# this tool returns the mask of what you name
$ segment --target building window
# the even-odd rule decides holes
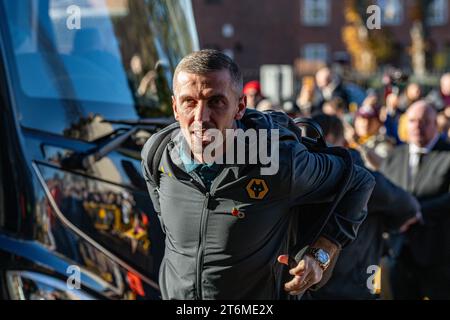
[[[403,0],[378,0],[377,3],[380,8],[382,13],[382,25],[401,25],[403,21],[404,9]]]
[[[433,0],[430,4],[428,8],[427,19],[427,23],[432,26],[437,26],[444,25],[447,23],[448,19],[448,0]]]
[[[312,44],[306,44],[303,48],[303,50],[302,55],[305,60],[312,61],[321,61],[326,63],[328,59],[328,49],[326,44],[316,43]]]
[[[229,38],[233,37],[234,33],[234,29],[233,25],[227,23],[222,26],[222,36],[226,38]]]
[[[330,8],[331,4],[329,0],[302,0],[301,13],[302,21],[304,25],[311,26],[323,26],[329,24],[330,20]]]

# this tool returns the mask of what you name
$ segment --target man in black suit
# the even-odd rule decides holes
[[[382,165],[381,171],[395,183],[412,193],[419,200],[423,217],[422,221],[413,225],[408,231],[398,258],[392,270],[392,283],[395,299],[450,299],[450,150],[450,145],[440,138],[437,127],[436,112],[431,103],[421,100],[411,105],[407,112],[407,124],[409,144],[398,146]]]

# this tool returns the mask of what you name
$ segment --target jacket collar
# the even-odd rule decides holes
[[[412,154],[427,154],[432,150],[433,150],[437,143],[440,137],[438,133],[437,133],[433,139],[424,147],[420,147],[414,144],[409,144],[409,153]]]

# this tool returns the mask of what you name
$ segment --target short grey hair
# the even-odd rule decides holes
[[[208,49],[193,52],[184,57],[177,66],[174,73],[173,82],[173,87],[175,91],[175,83],[178,75],[181,71],[194,74],[202,74],[202,75],[213,72],[224,70],[228,70],[232,80],[235,89],[238,95],[240,95],[243,89],[243,78],[239,66],[229,57],[218,50]]]

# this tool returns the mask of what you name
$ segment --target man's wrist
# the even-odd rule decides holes
[[[318,248],[309,247],[306,252],[306,255],[312,258],[319,267],[324,271],[327,269],[330,264],[331,260],[329,255],[324,249]]]
[[[340,249],[340,246],[334,242],[323,236],[322,236],[318,238],[318,239],[315,243],[311,245],[312,248],[316,248],[325,250],[329,255],[331,260],[334,258]]]
[[[331,263],[334,258],[339,250],[340,246],[332,241],[323,236],[322,236],[312,245],[307,250],[306,254],[314,259],[322,270],[325,271]]]

